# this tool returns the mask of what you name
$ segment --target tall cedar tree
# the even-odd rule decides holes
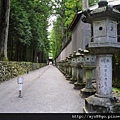
[[[0,9],[1,7],[0,12],[0,60],[7,60],[8,59],[7,54],[7,46],[8,36],[9,22],[10,7],[10,0],[1,0],[0,3]]]

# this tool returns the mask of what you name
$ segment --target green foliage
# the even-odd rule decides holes
[[[65,17],[66,15],[65,20],[65,25],[68,25],[69,26],[73,19],[76,13],[81,10],[82,6],[82,1],[78,0],[73,0],[75,1],[71,0],[66,0],[65,5]]]
[[[52,45],[50,52],[52,51],[53,55],[53,59],[54,58],[58,55],[61,50],[62,46],[62,40],[63,42],[65,38],[66,40],[66,34],[68,39],[70,36],[68,32],[67,31],[67,30],[71,23],[74,17],[77,12],[82,10],[82,0],[53,0],[56,1],[52,3],[53,5],[53,14],[55,14],[58,18],[56,22],[54,24],[53,30],[52,30],[50,39],[51,43],[51,47]],[[95,3],[99,1],[97,0],[89,0],[89,4],[90,6],[95,4]]]
[[[51,46],[50,51],[53,55],[53,58],[57,58],[56,57],[59,53],[62,47],[62,43],[61,45],[62,41],[61,31],[62,29],[60,19],[59,17],[58,17],[56,22],[54,22],[54,26],[51,32],[50,36],[50,40]]]
[[[18,76],[21,75],[28,73],[31,71],[41,68],[42,67],[47,65],[44,63],[39,63],[25,62],[20,62],[6,61],[0,61],[0,68],[1,66],[0,75],[0,82],[7,80],[11,80],[10,79]]]
[[[120,88],[120,52],[117,52],[113,57],[113,66],[112,64],[113,68],[113,72],[112,70],[113,74],[113,85]]]
[[[31,41],[30,42],[32,34],[31,33],[31,28],[30,23],[28,19],[29,15],[25,9],[22,5],[18,0],[11,0],[11,7],[10,20],[10,24],[11,22],[10,27],[10,34],[12,34],[12,36],[10,38],[16,41],[19,41],[24,44],[30,45]]]
[[[8,61],[8,58],[4,57],[3,56],[2,61]]]
[[[65,32],[70,24],[74,16],[77,11],[81,10],[81,1],[77,0],[71,1],[73,0],[43,0],[11,0],[10,21],[9,31],[8,48],[8,59],[10,60],[23,61],[30,61],[37,62],[37,56],[40,62],[47,59],[48,57],[48,51],[52,51],[54,55],[54,59],[60,51],[62,47],[62,40],[65,38],[66,34]],[[55,21],[53,30],[54,29],[51,34],[52,34],[50,39],[53,41],[48,41],[48,34],[47,30],[48,26],[48,19],[51,14],[51,13],[55,14],[58,18],[56,22]],[[90,2],[94,0],[89,0]]]
[[[88,0],[89,4],[89,6],[92,6],[98,3],[100,1],[98,0]]]
[[[65,3],[65,26],[69,26],[71,23],[74,17],[77,12],[82,10],[82,0],[81,1],[79,0],[66,0]],[[99,0],[88,0],[89,4],[89,6],[91,6],[97,3]]]
[[[47,59],[49,47],[49,42],[47,37],[48,35],[47,29],[48,27],[48,22],[47,20],[49,16],[51,11],[50,0],[46,0],[42,1],[38,0],[11,0],[11,10],[10,14],[9,41],[8,40],[9,48],[8,47],[9,55],[9,59],[11,60],[15,60],[19,61],[20,60],[37,62],[37,56],[38,56],[40,61],[44,59],[43,58]],[[40,55],[43,54],[42,58],[40,58]]]

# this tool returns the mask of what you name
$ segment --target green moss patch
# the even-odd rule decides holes
[[[120,88],[113,87],[113,89],[112,87],[113,91],[120,94]]]

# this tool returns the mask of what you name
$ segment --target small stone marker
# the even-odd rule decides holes
[[[19,96],[17,97],[22,98],[22,90],[23,78],[24,77],[20,76],[17,78],[17,82],[19,85]]]

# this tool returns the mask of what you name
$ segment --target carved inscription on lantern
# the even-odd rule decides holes
[[[106,96],[110,96],[112,91],[111,92],[112,88],[112,60],[111,56],[100,56],[98,60],[98,70],[97,68],[98,72],[98,94]]]

